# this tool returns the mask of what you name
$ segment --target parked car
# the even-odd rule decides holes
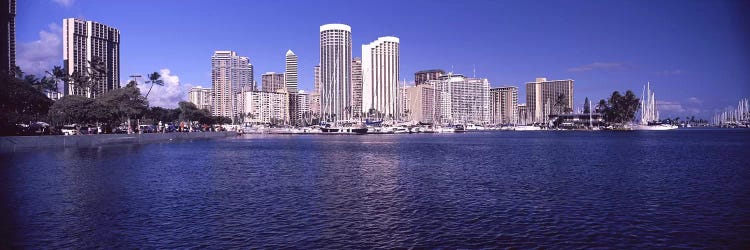
[[[64,125],[61,130],[64,136],[65,135],[74,135],[78,134],[77,130],[75,125]]]
[[[139,127],[139,131],[142,133],[154,133],[155,131],[154,126],[150,125],[140,125]]]

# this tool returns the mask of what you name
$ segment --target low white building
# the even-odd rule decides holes
[[[439,80],[432,80],[428,81],[429,85],[435,86],[436,90],[441,92],[440,109],[442,123],[460,123],[469,122],[485,124],[490,122],[490,101],[489,90],[490,82],[485,78],[467,78],[462,75],[449,73],[451,74],[441,76]]]
[[[210,111],[212,107],[212,88],[205,88],[198,86],[196,87],[192,87],[189,92],[189,102],[194,104],[200,109],[206,109]]]
[[[250,91],[246,91],[242,93],[245,101],[242,112],[245,114],[245,122],[271,123],[271,121],[288,123],[289,119],[288,115],[289,113],[289,94],[284,90],[280,92]]]

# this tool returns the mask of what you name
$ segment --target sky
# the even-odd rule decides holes
[[[260,75],[265,72],[284,72],[285,52],[290,48],[299,58],[299,85],[301,89],[313,90],[313,67],[319,63],[319,26],[328,23],[343,23],[352,26],[353,56],[361,56],[361,46],[383,36],[400,37],[400,78],[412,83],[415,71],[438,68],[461,74],[489,79],[491,86],[519,86],[519,103],[525,103],[525,83],[540,77],[574,80],[574,103],[582,106],[586,97],[595,100],[606,98],[614,91],[632,90],[639,96],[646,82],[650,82],[657,99],[662,117],[689,116],[708,118],[714,113],[750,95],[750,16],[748,1],[630,1],[586,0],[548,1],[418,0],[344,1],[337,0],[303,1],[282,0],[182,1],[19,0],[16,17],[17,63],[25,72],[38,74],[62,63],[62,19],[72,17],[99,22],[119,29],[121,33],[121,85],[126,84],[129,75],[160,71],[165,79],[165,86],[156,86],[149,97],[152,106],[174,107],[178,101],[187,99],[187,90],[193,86],[210,87],[211,56],[215,50],[232,50],[251,59],[255,72],[255,79],[260,85]]]

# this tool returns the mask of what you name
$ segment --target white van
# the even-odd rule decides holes
[[[78,134],[78,132],[75,125],[64,125],[61,130],[62,134],[67,136],[68,135],[74,135]]]

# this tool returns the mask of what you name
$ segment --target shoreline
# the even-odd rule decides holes
[[[14,152],[19,150],[23,150],[47,148],[86,148],[117,144],[141,144],[164,141],[212,138],[223,138],[237,135],[237,132],[231,131],[224,131],[220,132],[159,133],[135,134],[101,134],[85,135],[65,136],[61,135],[27,136],[8,136],[0,137],[0,152]]]

